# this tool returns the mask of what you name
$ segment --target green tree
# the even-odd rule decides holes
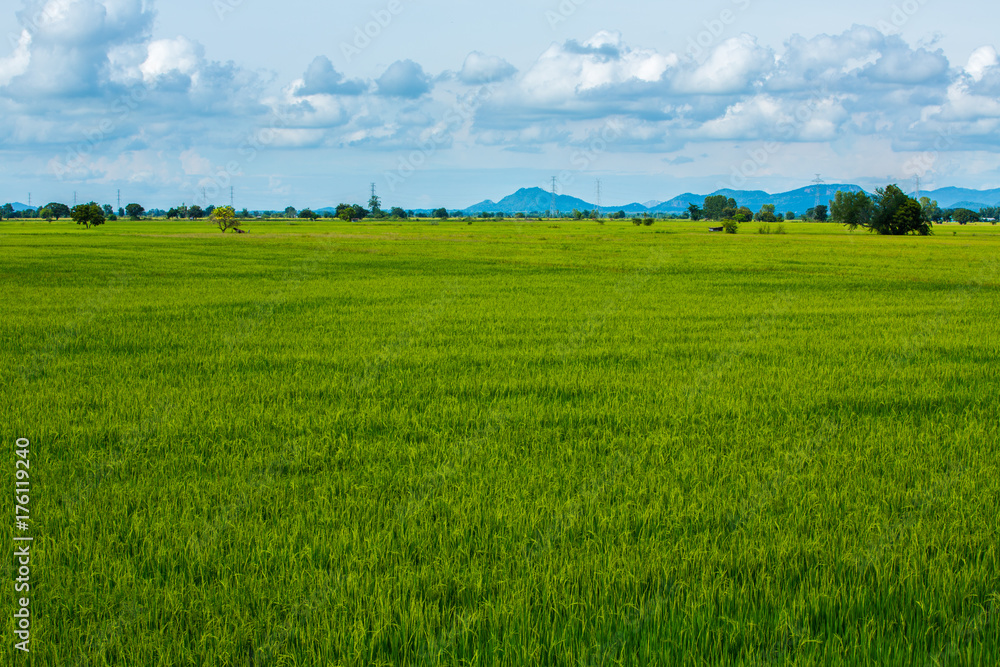
[[[870,230],[875,214],[875,205],[869,196],[863,191],[853,192],[837,191],[831,208],[832,218],[835,223],[846,225],[851,230],[861,227]]]
[[[707,196],[703,205],[703,217],[708,220],[721,220],[724,216],[724,211],[727,207],[736,208],[736,204],[735,200],[728,199],[722,195]]]
[[[393,207],[390,212],[390,217],[397,219],[404,220],[409,217],[406,211],[400,207]]]
[[[443,208],[438,208],[433,213],[433,217],[440,219],[447,219],[449,216],[447,209]]]
[[[76,206],[70,211],[70,217],[78,224],[82,224],[86,229],[104,224],[105,220],[102,208],[94,202],[90,202]]]
[[[53,214],[56,219],[71,217],[71,210],[67,205],[56,202],[51,202],[42,207],[49,209]]]
[[[209,217],[210,222],[219,228],[223,234],[230,229],[236,230],[240,228],[241,222],[237,217],[234,209],[230,206],[223,206],[213,210]]]
[[[310,209],[308,208],[302,210],[298,215],[299,219],[317,220],[320,216]]]
[[[980,215],[974,211],[964,208],[960,208],[952,211],[951,216],[952,220],[962,225],[972,222],[980,222]]]
[[[106,204],[101,207],[107,219],[114,215],[114,210],[111,205]]]
[[[789,211],[785,213],[785,220],[787,221],[791,221],[795,219],[795,214],[793,211]]]
[[[139,220],[142,215],[145,211],[144,207],[136,203],[129,203],[125,208],[126,213],[131,220]]]
[[[812,214],[816,221],[821,222],[826,222],[828,219],[828,206],[820,204],[813,209],[814,213]]]
[[[379,197],[373,192],[373,193],[369,201],[370,216],[377,218],[383,217],[383,213],[381,209],[381,201]]]
[[[193,205],[187,209],[188,218],[194,220],[199,220],[205,217],[206,213],[199,205]]]
[[[701,220],[703,212],[699,206],[695,204],[690,204],[688,208],[688,212],[691,220],[696,221]]]
[[[39,218],[42,218],[49,222],[53,221],[54,213],[49,208],[43,208],[38,211]]]
[[[5,203],[0,209],[0,219],[9,219],[13,218],[15,212],[11,203]]]
[[[924,217],[931,222],[938,222],[944,219],[944,214],[937,201],[933,201],[926,197],[921,197],[920,202],[922,208],[924,212]]]
[[[767,223],[776,222],[777,218],[775,214],[775,204],[764,204],[754,217],[754,220]]]
[[[924,211],[919,202],[905,194],[897,185],[893,184],[883,188],[877,188],[874,200],[875,209],[870,225],[868,229],[881,235],[901,235],[913,233],[924,235],[930,234],[932,230],[928,221],[924,216]]]
[[[284,211],[284,216],[289,219],[293,219],[297,218],[298,213],[296,209],[292,206],[288,206]]]

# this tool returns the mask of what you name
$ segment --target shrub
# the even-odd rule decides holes
[[[728,234],[737,234],[739,227],[739,223],[735,220],[725,220],[722,225],[724,232]]]

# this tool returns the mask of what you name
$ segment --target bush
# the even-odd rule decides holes
[[[654,219],[651,217],[645,217],[642,222],[646,226],[650,226],[654,224]]]
[[[764,223],[758,227],[758,234],[786,234],[786,229],[784,224],[779,224],[772,228],[772,226],[768,223]]]
[[[739,223],[735,220],[728,220],[723,222],[722,226],[725,233],[730,234],[737,234],[739,227]]]

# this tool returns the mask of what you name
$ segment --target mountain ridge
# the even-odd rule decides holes
[[[683,213],[692,203],[702,207],[707,197],[720,195],[735,199],[739,206],[746,206],[757,212],[764,204],[774,204],[777,213],[792,212],[798,215],[819,204],[829,205],[838,190],[848,192],[868,191],[854,184],[820,184],[774,194],[759,190],[744,190],[722,189],[706,195],[687,192],[664,201],[654,199],[647,202],[650,206],[635,202],[624,205],[602,205],[601,210],[606,213],[622,210],[627,214],[644,213]],[[507,214],[539,212],[544,213],[551,209],[552,194],[539,187],[521,189],[497,202],[489,199],[459,210],[462,214],[471,215],[486,212]],[[919,193],[937,202],[941,208],[980,208],[1000,205],[1000,189],[980,190],[952,187],[946,187]],[[556,208],[561,214],[572,210],[591,211],[597,207],[594,203],[566,195],[556,195]]]

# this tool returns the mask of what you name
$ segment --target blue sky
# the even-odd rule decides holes
[[[464,2],[456,0],[382,0],[342,3],[242,0],[34,0],[18,2],[0,16],[5,41],[0,47],[0,201],[71,202],[73,198],[115,203],[118,188],[124,200],[155,206],[227,202],[231,185],[239,208],[313,207],[366,201],[371,181],[388,205],[459,207],[558,179],[558,192],[593,200],[598,178],[605,205],[672,197],[686,191],[706,193],[722,187],[779,191],[804,186],[820,172],[828,182],[852,182],[868,187],[921,178],[922,186],[999,187],[1000,67],[995,35],[1000,9],[995,2],[944,3],[939,0],[806,2],[779,0],[724,0],[706,3],[587,0]]]

